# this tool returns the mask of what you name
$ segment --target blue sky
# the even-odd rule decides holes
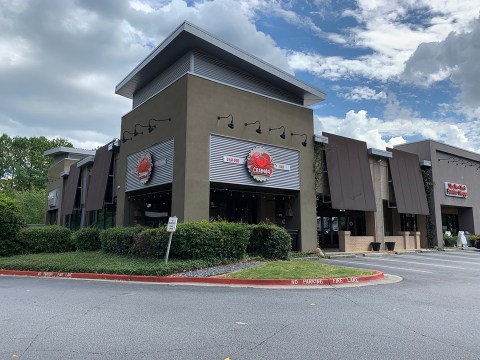
[[[322,0],[304,1],[258,0],[214,0],[208,1],[154,0],[54,0],[44,1],[0,0],[0,133],[23,136],[65,137],[77,147],[94,148],[120,135],[120,117],[131,109],[131,101],[114,94],[114,88],[143,58],[181,23],[187,20],[232,44],[292,74],[325,92],[327,96],[325,101],[314,106],[314,125],[317,133],[326,131],[367,141],[369,147],[383,148],[405,142],[429,138],[480,153],[480,0],[369,0],[347,1]]]

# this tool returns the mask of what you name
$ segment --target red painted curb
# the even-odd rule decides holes
[[[326,286],[352,284],[379,280],[384,278],[384,274],[378,270],[374,275],[334,278],[310,279],[238,279],[209,277],[205,278],[195,277],[150,276],[136,275],[107,274],[85,273],[51,272],[11,270],[0,270],[0,275],[19,276],[29,276],[53,278],[87,279],[98,280],[132,281],[143,282],[168,283],[184,283],[236,285],[276,286]]]

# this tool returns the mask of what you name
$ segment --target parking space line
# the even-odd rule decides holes
[[[452,254],[440,254],[442,253],[434,254],[429,254],[425,253],[417,256],[425,256],[435,258],[441,258],[450,256],[453,258],[461,258],[473,260],[475,259],[479,259],[480,262],[480,256],[477,255],[467,256]],[[410,255],[404,255],[407,256],[412,256]]]
[[[456,266],[442,265],[438,264],[434,264],[423,262],[405,261],[397,259],[386,259],[380,258],[378,259],[379,261],[381,260],[389,262],[398,262],[412,264],[427,266],[439,267],[448,268],[465,270],[465,268]]]
[[[433,272],[429,271],[415,269],[407,268],[396,267],[385,265],[371,263],[360,261],[348,261],[340,260],[330,259],[330,261],[352,264],[361,265],[365,265],[377,267],[388,268],[392,269],[409,271],[425,273],[433,274]]]
[[[436,258],[430,257],[430,259],[433,259],[441,261],[458,263],[469,264],[479,265],[480,267],[480,262],[476,262],[457,260],[452,260],[439,257],[434,257]],[[418,258],[418,256],[415,256],[403,255],[402,258]]]

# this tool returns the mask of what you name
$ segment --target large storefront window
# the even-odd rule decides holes
[[[400,214],[401,216],[401,231],[408,231],[413,232],[417,231],[417,222],[416,215],[414,214]]]
[[[338,248],[339,244],[338,231],[350,231],[352,236],[364,236],[366,233],[366,229],[365,216],[364,212],[354,211],[342,211],[323,207],[317,208],[317,225],[318,245],[322,248]]]

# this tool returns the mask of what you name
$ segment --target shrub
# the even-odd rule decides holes
[[[133,246],[132,251],[135,256],[144,257],[156,257],[161,258],[165,256],[167,246],[169,237],[169,233],[165,231],[167,230],[165,226],[161,228],[148,229],[144,230],[137,234],[133,238]]]
[[[233,223],[223,221],[211,223],[220,230],[224,237],[223,247],[221,254],[222,260],[224,259],[239,260],[244,258],[246,254],[246,250],[249,242],[250,234],[250,227],[245,224],[239,223]]]
[[[251,231],[249,244],[247,250],[249,254],[261,256],[268,259],[287,259],[291,249],[292,239],[291,237],[285,229],[272,224],[261,224],[257,225],[250,225]]]
[[[453,247],[456,242],[456,241],[455,237],[450,236],[446,234],[443,235],[444,246],[449,247]]]
[[[23,249],[20,243],[17,241],[16,236],[17,232],[21,230],[24,225],[24,222],[18,207],[14,201],[2,194],[0,194],[0,256],[7,256],[21,253]]]
[[[101,249],[100,234],[100,230],[96,228],[92,227],[87,227],[89,228],[84,228],[77,231],[73,234],[74,242],[77,250],[82,251],[93,251]]]
[[[101,249],[107,252],[119,254],[123,255],[127,255],[132,253],[133,241],[133,236],[137,234],[144,229],[141,227],[138,226],[134,227],[120,227],[110,228],[105,230],[100,233]]]
[[[47,226],[23,228],[17,235],[17,240],[22,244],[24,253],[42,253],[44,252],[49,253],[70,251],[74,249],[74,245],[72,241],[71,232],[68,228],[56,225],[51,225]]]
[[[222,257],[221,255],[224,241],[224,237],[220,229],[207,221],[199,221],[195,222],[182,223],[178,224],[172,240],[171,252],[171,256],[186,259],[201,259],[205,260],[218,259]]]

